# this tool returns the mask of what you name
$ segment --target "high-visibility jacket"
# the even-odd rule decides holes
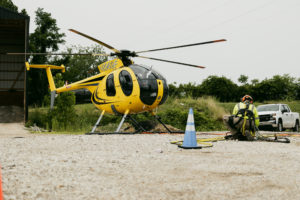
[[[259,118],[258,113],[256,108],[253,104],[249,104],[249,106],[247,110],[253,111],[251,112],[255,115],[253,117],[255,121],[255,124],[258,128],[259,124]],[[246,109],[247,105],[247,104],[241,102],[237,104],[236,104],[233,110],[233,115],[236,115],[240,117],[244,117],[242,116],[237,115],[239,110],[242,109]],[[247,115],[246,118],[248,118]]]

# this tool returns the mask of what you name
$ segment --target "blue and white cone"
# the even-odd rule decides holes
[[[191,108],[190,107],[189,112],[186,127],[183,143],[181,146],[178,147],[189,149],[198,148],[202,148],[199,146],[197,146],[197,143],[196,134],[194,120],[193,109]]]

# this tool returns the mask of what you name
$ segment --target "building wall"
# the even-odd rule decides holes
[[[5,53],[23,53],[27,51],[28,42],[29,26],[29,17],[18,14],[1,7],[0,8],[0,106],[18,106],[24,108],[24,119],[27,118],[26,91],[26,80],[25,55],[8,55]]]

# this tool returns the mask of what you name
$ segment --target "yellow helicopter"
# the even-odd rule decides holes
[[[65,69],[64,65],[58,66],[43,64],[30,64],[26,61],[26,67],[28,71],[31,68],[42,68],[46,69],[47,76],[51,92],[51,108],[53,108],[55,96],[57,94],[63,92],[71,91],[84,88],[91,92],[91,101],[96,107],[102,111],[100,116],[97,122],[93,128],[91,134],[95,131],[105,113],[124,115],[115,133],[120,133],[120,130],[127,116],[132,120],[135,125],[139,127],[142,131],[146,130],[136,121],[129,115],[145,112],[149,112],[166,128],[168,132],[171,132],[153,111],[157,107],[165,102],[168,96],[168,87],[166,79],[154,69],[141,65],[134,64],[130,57],[137,57],[149,59],[200,68],[205,68],[201,66],[155,58],[137,55],[141,53],[166,50],[206,44],[227,41],[224,39],[211,41],[184,45],[149,50],[136,52],[127,50],[120,50],[116,49],[111,46],[92,37],[73,29],[68,29],[71,31],[96,42],[99,44],[104,46],[113,51],[113,53],[107,54],[90,54],[88,55],[101,56],[110,56],[117,57],[98,66],[98,68],[100,73],[91,77],[57,88],[55,86],[51,71],[51,69],[60,69],[63,73]],[[62,55],[58,53],[25,53],[32,55]]]

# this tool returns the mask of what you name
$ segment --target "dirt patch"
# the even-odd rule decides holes
[[[25,128],[23,123],[0,123],[0,138],[7,137],[17,137],[15,138],[22,137],[27,137],[31,135],[29,131]]]

